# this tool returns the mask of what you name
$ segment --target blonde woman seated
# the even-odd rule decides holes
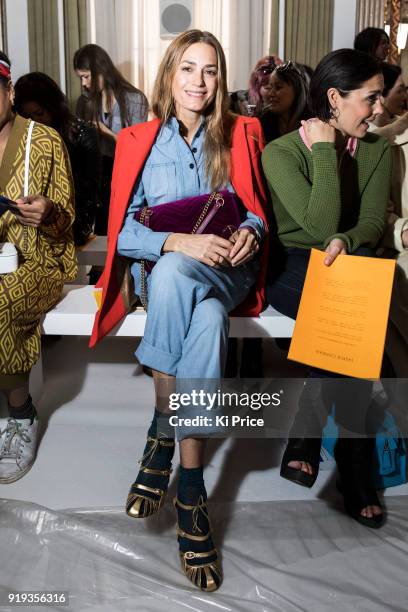
[[[106,334],[127,313],[120,286],[123,277],[119,254],[129,259],[137,295],[142,297],[147,289],[148,306],[144,337],[136,352],[139,361],[153,370],[156,393],[155,409],[139,471],[130,489],[125,509],[131,518],[145,518],[160,510],[167,490],[175,444],[174,433],[169,422],[169,394],[176,380],[181,384],[187,379],[199,380],[201,385],[221,378],[225,367],[228,333],[228,313],[244,301],[246,314],[258,315],[263,305],[262,293],[265,275],[265,255],[259,259],[260,241],[266,230],[264,207],[265,201],[260,168],[261,128],[257,119],[235,116],[229,112],[225,56],[219,43],[211,33],[192,30],[179,35],[169,46],[159,68],[153,93],[152,108],[156,118],[152,121],[123,130],[118,137],[113,176],[108,238],[107,263],[102,277],[103,301],[95,322],[91,345]],[[179,551],[183,572],[200,589],[211,592],[219,587],[222,578],[217,552],[212,539],[203,474],[205,440],[197,430],[176,428],[179,442],[181,466],[175,507],[177,512]],[[178,212],[181,200],[193,207],[193,197],[208,201],[209,195],[220,190],[227,190],[224,196],[226,205],[236,195],[240,210],[240,219],[233,235],[183,233],[179,231],[157,231],[145,226],[137,215],[148,205],[152,216],[168,203]],[[156,263],[152,271],[141,276],[141,259]],[[250,291],[256,284],[257,292]]]

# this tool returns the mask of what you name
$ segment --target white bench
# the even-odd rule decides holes
[[[90,336],[97,307],[93,293],[94,287],[89,285],[82,286],[74,285],[66,285],[60,302],[50,311],[45,315],[42,326],[42,333],[48,335],[71,335]],[[275,338],[292,336],[294,325],[294,321],[270,307],[257,318],[245,317],[230,317],[230,336],[239,338],[250,337],[270,337]],[[127,315],[124,320],[111,331],[110,336],[140,337],[144,336],[144,329],[146,321],[146,314],[143,309],[139,309]]]
[[[42,335],[79,336],[91,336],[97,305],[93,293],[94,287],[90,285],[65,285],[61,299],[55,307],[46,314],[42,321]],[[230,317],[230,337],[245,338],[243,337],[282,338],[291,337],[294,329],[294,321],[278,312],[269,306],[258,318],[244,317]],[[110,332],[109,336],[128,337],[143,337],[147,314],[139,307],[137,310],[127,315],[123,321]],[[34,367],[30,377],[30,393],[36,402],[40,398],[43,381],[42,359],[40,354],[40,359]]]
[[[94,287],[90,285],[81,285],[67,284],[64,288],[63,295],[57,305],[45,315],[42,324],[42,335],[79,336],[91,336],[97,306],[93,293]],[[258,318],[244,317],[230,317],[230,337],[245,338],[243,337],[284,338],[291,337],[294,329],[294,321],[269,307]],[[97,236],[82,247],[76,248],[79,266],[99,265],[104,266],[106,254],[106,236]],[[110,332],[109,336],[134,337],[143,337],[147,314],[140,308],[126,316],[124,320]],[[30,379],[30,388],[32,396],[36,400],[40,398],[43,381],[42,356],[33,369]]]
[[[72,335],[81,335],[90,336],[94,318],[97,309],[93,293],[93,286],[83,286],[67,285],[62,299],[56,307],[46,315],[43,325],[43,334]],[[293,336],[294,321],[270,307],[259,318],[237,317],[231,317],[230,324],[230,336],[239,338],[250,337],[262,337],[285,338]],[[104,266],[107,248],[107,236],[95,236],[87,244],[77,248],[77,256],[79,265],[93,265]],[[110,335],[118,336],[143,337],[146,318],[146,314],[141,308],[126,317],[124,321],[113,330]]]

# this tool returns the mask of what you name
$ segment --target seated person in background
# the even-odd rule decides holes
[[[248,90],[240,90],[230,93],[230,110],[235,113],[246,116],[259,116],[262,111],[263,104],[261,96],[258,94],[260,86],[259,82],[265,80],[265,75],[269,75],[274,70],[276,66],[283,62],[277,55],[270,55],[262,58],[258,61],[251,75]]]
[[[299,127],[302,119],[310,118],[310,111],[308,105],[308,98],[310,79],[310,68],[290,61],[276,65],[274,57],[266,57],[259,61],[251,75],[249,86],[249,98],[254,104],[253,115],[260,119],[266,144],[271,141]],[[243,339],[243,346],[240,373],[241,378],[263,378],[263,360],[262,339],[255,338]],[[237,369],[237,339],[230,338],[226,371],[226,377],[235,377]],[[275,341],[279,347],[286,349],[288,345],[286,339]]]
[[[378,61],[382,62],[386,61],[388,55],[390,50],[390,42],[388,34],[382,29],[374,27],[367,27],[356,35],[354,42],[354,49],[366,53],[370,55]]]
[[[55,130],[16,115],[13,109],[14,91],[10,76],[10,62],[6,55],[0,52],[0,194],[17,202],[17,211],[6,210],[0,217],[0,243],[11,242],[18,253],[18,268],[1,276],[0,285],[0,389],[8,396],[9,418],[0,419],[0,483],[11,483],[22,477],[31,467],[35,459],[38,436],[38,419],[29,392],[29,375],[40,354],[40,324],[42,316],[59,301],[65,281],[75,279],[77,272],[75,252],[71,228],[74,218],[73,188],[68,155],[62,140]]]
[[[235,113],[246,116],[255,116],[259,118],[266,103],[262,96],[262,84],[268,81],[270,75],[281,61],[277,56],[273,55],[261,58],[257,63],[250,77],[249,86],[249,90],[240,90],[229,95],[231,101],[230,108]],[[239,374],[241,378],[261,378],[264,376],[263,363],[263,343],[261,338],[244,338],[242,341],[242,350],[240,368]],[[228,352],[225,373],[225,378],[236,378],[238,370],[238,340],[235,338],[229,338],[228,343]]]
[[[38,72],[33,72],[20,77],[15,84],[15,107],[18,113],[24,117],[54,128],[64,140],[70,158],[75,190],[75,221],[73,227],[75,245],[84,245],[94,230],[97,209],[100,205],[100,190],[101,164],[96,127],[73,115],[69,108],[67,99],[55,81],[45,74]]]
[[[384,112],[382,118],[378,117],[372,124],[374,132],[386,138],[390,142],[393,162],[392,167],[391,189],[386,230],[380,246],[379,252],[380,256],[396,257],[397,261],[397,267],[390,310],[390,319],[388,328],[386,349],[397,378],[408,379],[408,172],[408,113],[401,114],[406,104],[407,98],[406,89],[401,77],[401,69],[396,65],[383,64],[384,85]],[[374,127],[380,125],[384,127]]]
[[[373,126],[380,127],[392,123],[396,118],[404,113],[407,109],[407,93],[406,86],[403,80],[402,75],[401,68],[397,65],[385,63],[381,64],[384,81],[383,100],[382,98],[383,109],[383,113],[377,116],[371,124]]]
[[[299,128],[302,119],[308,119],[310,115],[308,100],[311,70],[307,66],[290,61],[278,65],[271,73],[267,67],[260,67],[257,72],[261,72],[263,78],[255,80],[251,75],[250,98],[259,100],[257,107],[260,111],[255,113],[260,119],[264,134],[266,144],[283,135]]]
[[[144,94],[127,81],[115,66],[107,52],[99,46],[94,44],[88,44],[76,51],[73,60],[74,69],[81,82],[82,94],[78,101],[76,112],[79,117],[92,122],[97,126],[102,157],[102,182],[101,189],[102,205],[97,214],[95,232],[99,235],[106,235],[108,217],[113,161],[117,136],[121,129],[147,120],[148,103]]]
[[[325,265],[331,265],[339,254],[349,253],[364,256],[374,256],[374,250],[382,235],[389,194],[391,163],[390,147],[385,139],[367,133],[368,125],[382,109],[380,99],[383,88],[383,77],[378,62],[365,54],[354,50],[342,49],[329,54],[321,60],[311,79],[310,96],[314,118],[302,122],[302,128],[271,142],[263,152],[262,161],[272,199],[278,234],[284,250],[280,268],[275,256],[267,291],[268,302],[283,314],[296,319],[311,248],[326,250]],[[374,438],[366,436],[366,416],[372,393],[372,385],[369,381],[341,378],[339,385],[347,393],[336,401],[336,415],[339,426],[355,432],[358,437],[339,437],[335,450],[335,456],[340,475],[342,492],[347,513],[359,522],[369,527],[381,527],[384,519],[372,478]],[[295,419],[296,433],[290,436],[282,461],[281,476],[310,488],[314,484],[319,469],[322,423],[317,421],[317,406],[323,390],[330,387],[335,374],[311,368],[308,380],[299,399],[299,411]],[[350,393],[355,404],[350,407]]]

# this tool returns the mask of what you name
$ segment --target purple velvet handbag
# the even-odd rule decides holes
[[[145,207],[135,213],[134,219],[154,231],[163,232],[172,232],[194,234],[215,234],[227,239],[236,231],[241,223],[241,217],[237,197],[226,189],[219,192],[186,198],[152,207]],[[147,303],[147,296],[145,284],[145,270],[150,272],[156,262],[141,260],[141,303],[146,309]]]

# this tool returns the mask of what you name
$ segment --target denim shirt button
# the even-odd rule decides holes
[[[193,148],[192,149],[192,153],[196,153],[197,152],[197,148],[195,147]]]
[[[189,166],[190,169],[194,169],[195,165],[192,163],[190,163]]]

